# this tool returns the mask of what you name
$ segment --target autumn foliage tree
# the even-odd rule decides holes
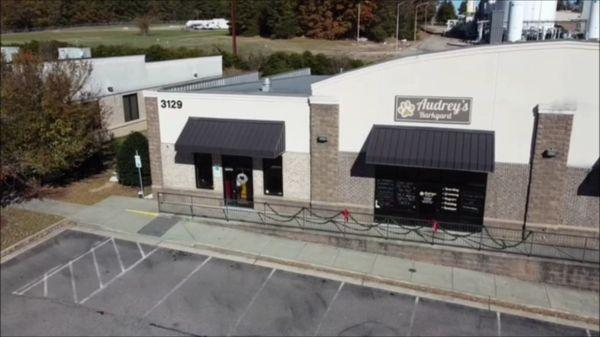
[[[88,63],[80,61],[42,62],[39,56],[26,51],[19,54],[9,66],[2,61],[2,73],[0,95],[0,138],[2,145],[0,153],[0,182],[2,186],[3,197],[16,186],[38,187],[42,179],[77,167],[99,151],[106,136],[102,122],[103,110],[95,101],[86,101],[85,84],[91,72],[91,67]]]

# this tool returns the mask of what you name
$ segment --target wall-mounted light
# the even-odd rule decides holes
[[[328,140],[326,136],[318,136],[317,139],[317,143],[326,143]]]
[[[110,86],[106,89],[110,92],[113,92],[113,88],[114,87]]]
[[[553,158],[557,156],[559,151],[553,148],[548,148],[550,149],[546,149],[542,154],[543,157],[546,158]]]

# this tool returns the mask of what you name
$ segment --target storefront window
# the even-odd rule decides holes
[[[127,122],[133,120],[139,119],[139,113],[138,106],[137,93],[133,93],[135,94],[125,95],[123,97],[123,102],[124,118],[125,122]]]
[[[282,157],[280,156],[274,159],[263,159],[264,188],[264,195],[272,195],[283,196],[282,170]]]
[[[212,159],[211,154],[200,154],[196,153],[194,156],[195,169],[196,177],[196,187],[203,189],[213,189]]]
[[[439,222],[446,228],[469,231],[478,230],[483,221],[487,175],[483,173],[419,168],[409,168],[386,166],[379,166],[376,171],[375,194],[375,208],[376,218],[383,219],[389,216],[399,218],[414,219],[417,224],[424,224],[434,220]]]

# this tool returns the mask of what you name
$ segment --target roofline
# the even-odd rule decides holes
[[[560,47],[576,48],[586,50],[599,50],[600,46],[597,41],[585,40],[547,40],[543,41],[534,41],[511,43],[506,43],[495,45],[473,45],[451,50],[434,51],[413,55],[403,56],[352,70],[338,74],[318,82],[314,82],[311,86],[313,93],[320,87],[333,84],[345,79],[349,79],[365,72],[384,70],[399,63],[408,63],[422,61],[432,60],[440,58],[457,57],[474,54],[507,52],[517,50],[527,50],[546,49]]]
[[[431,131],[440,131],[453,132],[472,133],[489,134],[494,135],[496,131],[492,130],[471,129],[461,128],[457,128],[437,127],[427,126],[405,125],[399,125],[377,124],[372,125],[372,129],[378,128],[395,129],[415,129]]]

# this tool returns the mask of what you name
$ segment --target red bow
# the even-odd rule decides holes
[[[340,213],[344,219],[347,224],[350,216],[350,211],[347,209],[345,209]]]
[[[440,226],[438,222],[435,220],[433,220],[433,226],[432,224],[433,233],[435,233],[439,230]]]

